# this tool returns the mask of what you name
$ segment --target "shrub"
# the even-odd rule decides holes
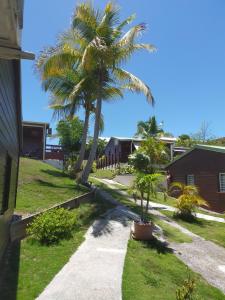
[[[176,292],[176,300],[193,300],[195,299],[193,293],[194,295],[195,283],[195,279],[191,278],[190,274],[189,274],[187,279],[184,282],[182,287],[177,289]]]
[[[150,168],[151,164],[151,161],[148,155],[145,154],[140,152],[136,152],[136,153],[129,155],[129,164],[132,165],[135,170],[141,172],[148,172]]]
[[[177,182],[175,182],[171,184],[170,190],[178,189],[176,190],[180,194],[177,200],[176,206],[177,210],[177,214],[179,217],[179,215],[186,218],[193,217],[193,212],[200,206],[205,205],[203,206],[208,206],[207,202],[202,198],[200,197],[199,192],[197,187],[193,185],[185,185],[181,183]]]
[[[43,244],[47,245],[57,243],[62,239],[70,237],[73,229],[76,223],[76,218],[74,214],[63,208],[56,208],[49,211],[45,212],[39,216],[36,217],[33,222],[29,225],[27,229],[27,233],[32,236],[33,239]]]
[[[133,174],[134,172],[134,167],[129,165],[125,165],[127,166],[123,166],[117,167],[115,171],[116,175],[120,175]]]

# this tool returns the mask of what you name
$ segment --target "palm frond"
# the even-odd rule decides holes
[[[135,40],[140,34],[146,30],[146,25],[144,22],[133,27],[126,33],[123,36],[119,41],[118,44],[120,46],[125,46],[133,44]]]
[[[121,82],[125,82],[125,85],[124,83],[123,88],[127,89],[133,92],[142,93],[144,94],[148,102],[154,105],[154,98],[148,85],[147,85],[140,79],[131,73],[122,69],[116,68],[115,68],[113,72],[118,78]]]

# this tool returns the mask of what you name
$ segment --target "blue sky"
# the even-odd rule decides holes
[[[121,0],[117,2],[121,8],[121,18],[124,18],[136,12],[136,19],[134,23],[146,22],[149,30],[141,37],[143,42],[154,44],[158,51],[150,54],[143,52],[135,55],[132,60],[127,64],[126,69],[132,72],[146,82],[151,88],[156,101],[154,109],[147,104],[144,96],[129,93],[125,94],[124,99],[104,104],[103,109],[105,124],[104,136],[133,136],[136,130],[136,125],[139,120],[147,120],[152,114],[156,115],[158,121],[163,121],[165,130],[171,132],[176,136],[183,133],[192,133],[197,131],[204,120],[210,123],[212,133],[217,136],[225,136],[224,120],[225,104],[225,0],[137,0]],[[57,34],[70,27],[71,16],[77,1],[68,0],[64,1],[58,0],[26,0],[24,12],[23,49],[38,54],[46,46],[55,44]],[[48,109],[48,95],[42,90],[40,81],[34,71],[34,62],[28,61],[22,61],[23,120],[44,121],[51,122],[52,127],[55,128],[55,122],[52,122],[52,111]],[[108,1],[99,1],[95,0],[95,5],[101,7]]]

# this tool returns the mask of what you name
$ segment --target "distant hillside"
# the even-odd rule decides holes
[[[85,187],[76,184],[75,181],[70,178],[61,171],[43,162],[31,159],[21,158],[20,162],[18,191],[17,196],[16,211],[23,214],[30,214],[64,201],[77,195],[82,194],[87,191]]]

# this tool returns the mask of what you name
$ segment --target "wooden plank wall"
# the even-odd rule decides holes
[[[9,182],[9,200],[7,206],[8,208],[0,213],[0,260],[4,250],[4,249],[9,237],[9,233],[8,226],[14,210],[17,185],[18,164],[19,150],[20,145],[19,136],[19,128],[20,112],[18,109],[20,105],[19,101],[20,99],[20,62],[18,61],[0,59],[0,209],[2,208],[2,204],[6,197],[5,188],[7,179],[5,178],[6,170],[7,156],[10,157],[11,163],[11,167],[8,171],[10,184]]]

